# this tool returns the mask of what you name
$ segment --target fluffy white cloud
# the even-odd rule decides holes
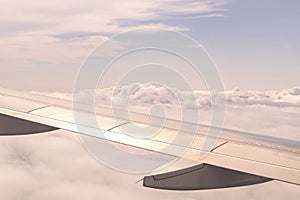
[[[101,105],[108,105],[112,104],[116,106],[130,103],[133,106],[138,106],[163,105],[170,108],[181,106],[185,109],[191,109],[195,110],[202,109],[207,109],[211,107],[212,102],[212,98],[214,98],[213,92],[205,91],[194,91],[192,92],[180,91],[174,88],[170,89],[164,86],[149,83],[145,84],[137,83],[132,83],[134,84],[108,88],[83,91],[81,95],[84,96],[91,96],[95,95],[96,104]],[[232,106],[250,106],[254,105],[259,106],[282,107],[300,107],[300,87],[295,87],[290,89],[285,89],[281,91],[270,90],[266,91],[243,91],[237,88],[232,90],[224,91],[226,104]],[[71,100],[72,96],[71,94],[61,93],[42,93],[50,96],[61,97]]]

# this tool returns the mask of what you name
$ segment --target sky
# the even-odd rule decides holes
[[[74,1],[65,0],[61,1],[43,1],[31,0],[24,2],[14,0],[2,2],[0,21],[1,25],[0,32],[0,86],[30,90],[71,91],[78,70],[83,61],[96,46],[110,37],[125,31],[143,27],[159,27],[181,32],[191,37],[200,43],[207,51],[218,68],[226,89],[237,87],[247,90],[251,89],[264,90],[270,89],[279,90],[291,88],[299,85],[300,61],[298,55],[300,51],[300,46],[298,38],[300,18],[299,9],[299,1],[293,0],[288,2],[276,0],[255,1],[221,0],[189,1],[173,0],[160,1],[156,0],[148,1],[100,1],[92,0],[87,2],[82,0]]]

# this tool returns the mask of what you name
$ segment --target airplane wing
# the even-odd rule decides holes
[[[159,134],[148,137],[135,137],[128,133],[128,129],[134,132],[142,129],[131,129],[137,124],[148,125],[150,120],[155,122],[155,118],[141,113],[132,113],[128,120],[122,110],[118,110],[118,121],[110,107],[97,107],[92,113],[84,103],[78,105],[75,111],[83,120],[74,119],[74,107],[71,101],[42,95],[1,89],[0,94],[0,136],[7,136],[33,134],[46,132],[58,129],[70,131],[108,141],[184,159],[196,164],[192,166],[183,166],[174,170],[143,177],[143,185],[146,187],[175,190],[193,190],[222,188],[242,186],[266,182],[272,180],[276,180],[300,185],[300,142],[291,140],[247,133],[226,129],[222,129],[222,135],[217,138],[210,138],[204,132],[209,127],[197,127],[195,133],[191,133],[190,126],[197,126],[197,124],[190,124],[186,122],[180,122],[173,119],[165,119],[163,126],[159,127]],[[202,143],[208,139],[216,140],[214,146],[209,149],[200,148]],[[99,122],[97,126],[89,120],[92,115]],[[185,143],[180,142],[191,139],[192,143]],[[149,125],[157,128],[158,124],[153,123]],[[184,125],[180,133],[175,131]],[[199,156],[202,152],[206,156]]]

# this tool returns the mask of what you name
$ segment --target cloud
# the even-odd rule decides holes
[[[95,95],[96,104],[101,105],[109,105],[113,103],[114,106],[127,104],[128,102],[133,106],[140,106],[161,105],[171,108],[181,106],[186,109],[192,109],[196,110],[201,109],[209,109],[212,105],[212,99],[215,96],[209,91],[202,90],[190,92],[186,91],[180,91],[175,88],[168,88],[164,86],[148,83],[144,84],[140,83],[132,83],[134,84],[115,87],[93,90],[82,91],[82,96],[86,96]],[[281,107],[300,107],[300,87],[294,87],[289,89],[285,89],[281,91],[270,90],[266,91],[243,91],[238,88],[234,88],[233,90],[224,91],[226,104],[232,106],[251,106],[255,105],[258,106]],[[60,93],[48,93],[44,92],[43,94],[58,97],[63,97],[72,100],[72,94]]]
[[[171,25],[165,20],[180,17],[201,15],[206,16],[223,13],[222,7],[227,1],[215,0],[209,0],[201,1],[191,0],[187,1],[181,0],[157,0],[141,1],[137,0],[125,1],[116,0],[104,1],[92,0],[87,2],[83,0],[72,1],[68,0],[59,0],[41,2],[36,0],[22,1],[12,0],[2,3],[0,10],[1,14],[0,21],[1,25],[0,30],[0,45],[1,59],[0,78],[5,85],[9,85],[15,88],[32,88],[29,82],[40,77],[36,82],[44,83],[44,88],[53,79],[64,81],[64,84],[70,86],[78,68],[84,59],[89,54],[91,50],[110,36],[110,35],[138,28],[149,27],[157,27],[180,31],[188,30],[187,26]],[[70,77],[61,78],[56,71],[64,71],[60,74],[71,74]],[[24,80],[25,84],[16,80]],[[42,71],[47,71],[47,74],[43,74]],[[64,87],[64,91],[69,90]],[[37,75],[32,75],[36,73],[40,73]]]
[[[242,199],[264,199],[268,198],[276,200],[280,200],[284,198],[297,199],[300,195],[298,187],[287,183],[282,183],[274,181],[260,185],[220,190],[215,190],[184,192],[180,191],[174,192],[150,189],[142,187],[141,183],[134,183],[141,178],[144,174],[128,174],[115,171],[102,165],[94,160],[84,149],[79,141],[78,135],[60,130],[45,134],[20,137],[0,137],[0,173],[1,177],[0,182],[1,189],[0,194],[3,199],[10,200],[24,199],[25,200],[53,200],[70,199],[79,200],[87,197],[91,200],[102,198],[109,199],[119,199],[121,196],[123,200],[135,199],[133,200],[143,199],[147,200],[158,199],[182,200],[183,199],[195,200],[200,198],[206,199],[223,200],[235,198]]]
[[[45,35],[68,33],[78,33],[82,32],[91,33],[116,33],[127,29],[128,25],[122,26],[117,20],[133,20],[139,22],[147,23],[152,20],[171,18],[175,15],[183,15],[187,14],[208,16],[212,14],[223,13],[222,7],[228,2],[223,0],[211,0],[199,1],[191,0],[187,1],[177,0],[167,0],[161,1],[157,0],[143,1],[134,0],[128,1],[120,1],[116,0],[108,1],[99,1],[93,0],[88,2],[81,0],[75,2],[70,0],[40,2],[35,0],[31,0],[26,2],[21,2],[14,0],[4,3],[1,12],[1,22],[7,22],[5,27],[5,33],[9,30],[13,33],[19,32],[23,33],[39,33]],[[138,23],[133,26],[140,25]]]
[[[272,90],[268,91],[242,91],[238,89],[235,89],[231,91],[228,91],[226,95],[227,96],[226,100],[229,104],[240,105],[263,105],[275,107],[300,107],[300,98],[298,93],[299,89],[298,87],[294,87],[294,88],[282,90],[283,91],[276,91]]]
[[[200,16],[205,17],[212,17],[216,15],[222,15],[222,17],[225,10],[221,8],[228,3],[228,1],[220,0],[215,1],[213,0],[209,0],[207,1],[185,1],[183,5],[181,1],[174,1],[171,3],[169,2],[163,3],[161,11],[163,13],[167,13],[172,15],[173,16],[177,14],[178,15],[187,15],[196,17]]]

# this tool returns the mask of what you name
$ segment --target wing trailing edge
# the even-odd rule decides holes
[[[7,136],[20,135],[24,135],[40,133],[56,130],[59,129],[54,127],[26,120],[6,115],[0,113],[0,136]]]

